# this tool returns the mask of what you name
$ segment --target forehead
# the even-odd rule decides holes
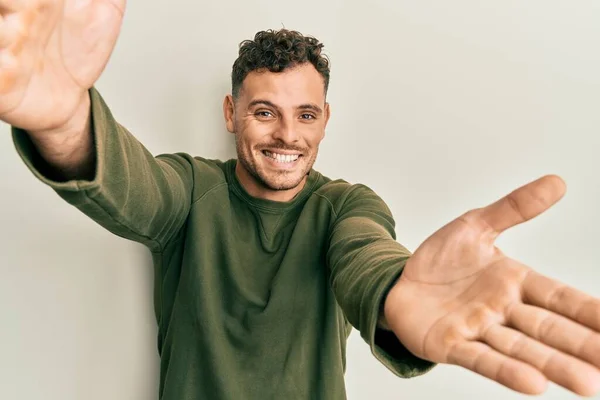
[[[325,100],[325,91],[323,78],[313,65],[309,63],[297,66],[278,73],[274,73],[269,71],[253,71],[248,74],[243,83],[241,97],[248,103],[257,99],[261,99],[268,100],[283,107],[306,103],[324,104]]]

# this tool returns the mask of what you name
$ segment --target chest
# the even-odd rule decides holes
[[[213,306],[228,314],[242,319],[251,317],[259,319],[266,314],[283,314],[291,312],[302,312],[323,302],[329,295],[327,256],[331,219],[330,208],[325,204],[309,201],[301,207],[283,212],[264,212],[230,200],[225,200],[206,208],[192,210],[186,236],[184,265],[182,272],[182,284],[186,285],[189,295],[203,298],[204,305],[219,302]]]

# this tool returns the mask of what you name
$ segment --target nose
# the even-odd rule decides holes
[[[290,144],[295,143],[299,141],[299,137],[297,128],[294,123],[293,119],[286,119],[282,118],[279,121],[273,134],[273,138],[280,141],[284,143]]]

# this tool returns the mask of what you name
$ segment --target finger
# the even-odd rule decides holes
[[[580,291],[535,272],[531,271],[525,279],[523,283],[523,301],[529,304],[536,306],[541,307],[564,316],[600,333],[600,300]]]
[[[22,32],[22,27],[19,19],[17,14],[12,14],[5,17],[4,18],[0,17],[0,49],[8,47],[16,43],[17,40]]]
[[[0,22],[0,49],[6,48],[7,47],[13,42],[14,38],[11,31],[4,25]]]
[[[523,186],[515,190],[506,196],[495,202],[483,208],[478,210],[477,214],[486,225],[490,227],[493,232],[496,236],[509,228],[532,219],[546,210],[562,198],[565,192],[566,188],[564,181],[559,177],[555,175],[547,175]]]
[[[494,324],[483,335],[482,340],[496,350],[507,356],[527,363],[539,370],[551,381],[581,396],[592,396],[600,390],[600,370],[585,362],[556,350],[513,329]]]
[[[600,334],[569,319],[541,308],[525,304],[520,304],[513,307],[508,314],[506,324],[551,347],[585,361],[600,369]]]
[[[28,5],[29,1],[30,0],[0,0],[0,13],[2,13],[15,12],[23,9]]]
[[[14,86],[18,78],[19,74],[19,65],[17,61],[13,55],[9,52],[5,50],[0,50],[0,96],[4,95],[4,94]],[[0,112],[5,112],[5,110],[0,110]]]
[[[109,0],[109,3],[113,5],[121,14],[124,14],[126,5],[126,0]]]
[[[461,366],[497,382],[513,390],[526,394],[534,395],[543,393],[547,387],[547,380],[542,373],[530,365],[521,361],[513,359],[502,354],[483,343],[479,342],[465,342],[455,345],[452,349],[448,359],[450,363]]]

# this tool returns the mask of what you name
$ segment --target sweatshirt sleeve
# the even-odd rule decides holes
[[[160,251],[164,245],[184,223],[190,208],[193,186],[192,159],[185,155],[163,155],[155,157],[130,133],[115,120],[106,104],[96,89],[92,88],[90,92],[92,127],[96,152],[95,175],[93,180],[74,180],[63,182],[54,181],[44,174],[44,164],[26,132],[12,126],[12,136],[17,152],[26,165],[36,177],[55,191],[58,195],[102,226],[114,234],[146,245],[153,251]]]
[[[327,257],[330,270],[331,284],[337,300],[350,323],[357,329],[370,347],[372,354],[391,371],[399,377],[408,378],[424,374],[435,366],[431,362],[418,358],[407,350],[392,332],[379,329],[377,325],[385,296],[391,287],[399,277],[406,262],[411,255],[409,251],[396,241],[394,220],[388,207],[372,190],[362,185],[354,185],[336,211],[336,218],[333,225]]]

